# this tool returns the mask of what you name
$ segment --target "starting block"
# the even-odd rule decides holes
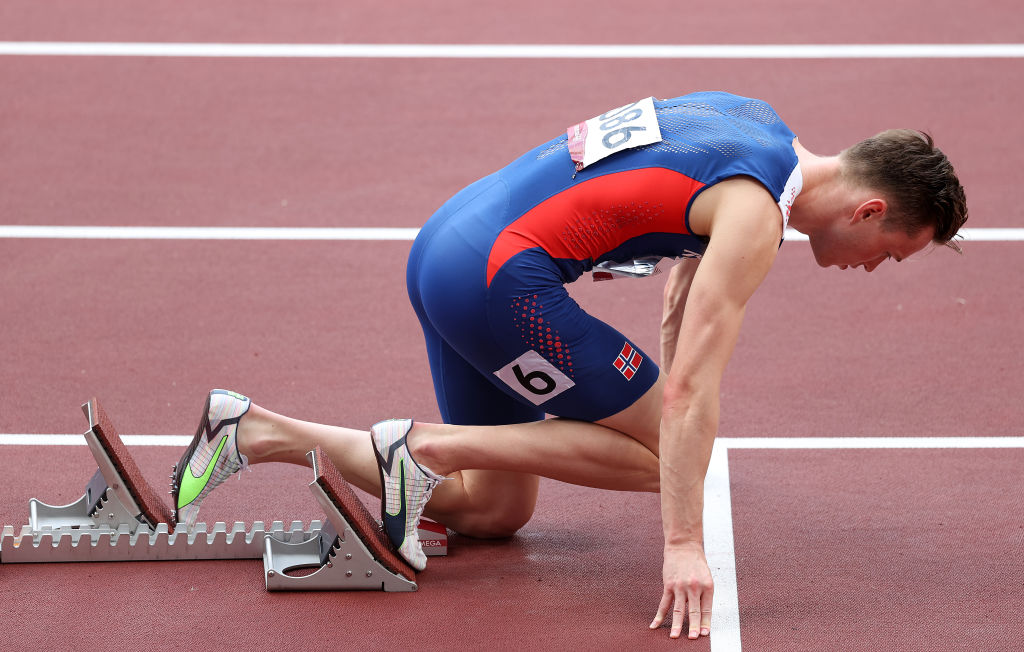
[[[29,523],[16,533],[13,526],[4,526],[0,540],[0,563],[233,559],[263,559],[267,590],[334,590],[373,589],[389,591],[416,591],[415,572],[395,553],[377,521],[373,519],[331,461],[319,448],[307,454],[315,474],[310,489],[328,517],[325,523],[314,519],[307,528],[300,520],[287,525],[277,520],[268,527],[260,520],[252,524],[198,523],[189,532],[183,526],[172,528],[172,512],[158,493],[143,479],[137,465],[95,398],[82,407],[91,427],[84,435],[98,467],[79,500],[57,507],[33,498],[29,503]],[[419,531],[426,555],[447,554],[447,531],[443,526],[423,519]],[[312,573],[295,573],[312,568]]]
[[[265,541],[264,567],[267,590],[312,589],[381,589],[387,591],[416,591],[415,571],[394,552],[386,536],[322,450],[318,447],[306,455],[313,467],[315,478],[309,487],[328,517],[319,537],[310,541],[290,543],[269,536]],[[316,568],[310,575],[292,576],[287,572],[305,568]]]

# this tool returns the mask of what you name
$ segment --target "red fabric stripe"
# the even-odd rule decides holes
[[[705,185],[680,173],[662,168],[646,168],[609,174],[580,183],[542,202],[506,227],[495,241],[490,252],[487,269],[487,285],[507,261],[520,252],[539,246],[553,257],[578,260],[595,259],[632,238],[652,232],[660,232],[686,234],[685,211],[690,200]]]

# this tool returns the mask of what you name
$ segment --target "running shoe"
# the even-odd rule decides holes
[[[382,487],[381,514],[384,531],[401,556],[416,570],[424,570],[427,560],[418,536],[418,523],[434,487],[446,478],[437,475],[415,462],[407,446],[407,435],[413,423],[410,419],[382,421],[371,428],[371,437],[380,474]]]
[[[200,504],[211,491],[229,477],[247,466],[247,459],[238,452],[236,440],[237,426],[242,416],[248,412],[251,403],[248,398],[234,392],[216,389],[208,395],[201,421],[193,440],[173,471],[171,490],[176,509],[176,520],[178,524],[184,523],[189,530],[195,525]]]

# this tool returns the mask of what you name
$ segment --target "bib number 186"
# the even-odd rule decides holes
[[[637,102],[619,109],[603,114],[597,118],[600,120],[599,129],[606,132],[602,139],[602,144],[606,149],[615,150],[629,142],[633,132],[642,132],[647,131],[648,127],[638,124],[628,125],[628,123],[633,122],[644,116],[643,110],[636,107]]]
[[[655,112],[653,98],[647,98],[612,110],[579,124],[572,126],[567,130],[569,151],[578,171],[616,152],[662,141],[662,137]]]

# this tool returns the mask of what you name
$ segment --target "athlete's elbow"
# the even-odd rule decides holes
[[[718,384],[712,380],[701,380],[699,376],[688,374],[680,374],[675,379],[671,373],[664,389],[662,399],[662,412],[663,418],[672,421],[683,419],[690,421],[697,419],[717,405]]]
[[[698,393],[696,384],[686,377],[680,378],[673,378],[671,373],[663,392],[662,400],[663,415],[668,416],[683,414],[694,401]]]

